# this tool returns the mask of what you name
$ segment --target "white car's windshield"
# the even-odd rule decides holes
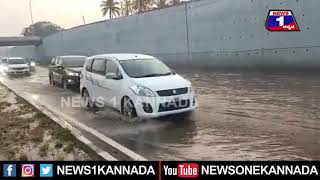
[[[8,62],[8,64],[26,64],[26,60],[24,59],[9,59]]]
[[[174,74],[165,64],[160,61],[156,59],[137,59],[135,60],[130,60],[120,61],[120,63],[127,75],[134,78],[150,77],[163,76],[170,75]]]

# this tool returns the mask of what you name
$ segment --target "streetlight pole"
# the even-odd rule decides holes
[[[32,10],[32,0],[30,0],[29,3],[30,10],[31,20],[32,24],[34,24]]]
[[[84,25],[86,24],[85,18],[86,17],[82,16]]]

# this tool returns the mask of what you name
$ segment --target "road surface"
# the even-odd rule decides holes
[[[192,81],[196,94],[199,107],[189,119],[183,119],[178,116],[149,120],[142,122],[131,123],[124,120],[118,112],[108,108],[101,109],[97,111],[89,110],[79,107],[67,107],[61,104],[62,99],[72,98],[77,99],[80,95],[76,89],[67,90],[49,85],[47,68],[37,67],[36,72],[29,76],[23,77],[9,77],[2,73],[0,81],[4,82],[16,91],[25,92],[38,101],[48,103],[61,112],[76,119],[88,126],[102,133],[150,160],[278,160],[320,160],[320,81],[317,75],[301,73],[300,74],[284,73],[235,72],[231,73],[209,71],[179,72],[186,78]]]

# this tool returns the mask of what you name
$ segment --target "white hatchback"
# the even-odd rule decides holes
[[[110,106],[118,109],[121,113],[130,118],[141,117],[156,117],[186,112],[189,112],[195,109],[195,99],[191,84],[192,83],[177,74],[162,62],[154,57],[148,55],[136,54],[107,54],[90,57],[86,60],[80,79],[80,91],[85,106]]]

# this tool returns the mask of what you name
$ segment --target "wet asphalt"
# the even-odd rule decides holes
[[[4,82],[17,91],[25,92],[38,101],[49,104],[64,114],[68,115],[110,137],[127,147],[150,160],[279,160],[320,160],[320,85],[319,74],[299,73],[269,73],[247,72],[199,71],[178,71],[181,75],[190,80],[193,84],[197,99],[198,107],[190,117],[172,116],[132,123],[127,121],[115,110],[108,108],[96,110],[90,110],[80,107],[71,107],[62,105],[61,101],[70,98],[79,99],[80,95],[77,88],[66,90],[59,87],[49,85],[47,68],[38,67],[30,76],[10,77],[3,73],[0,76],[0,81]]]

